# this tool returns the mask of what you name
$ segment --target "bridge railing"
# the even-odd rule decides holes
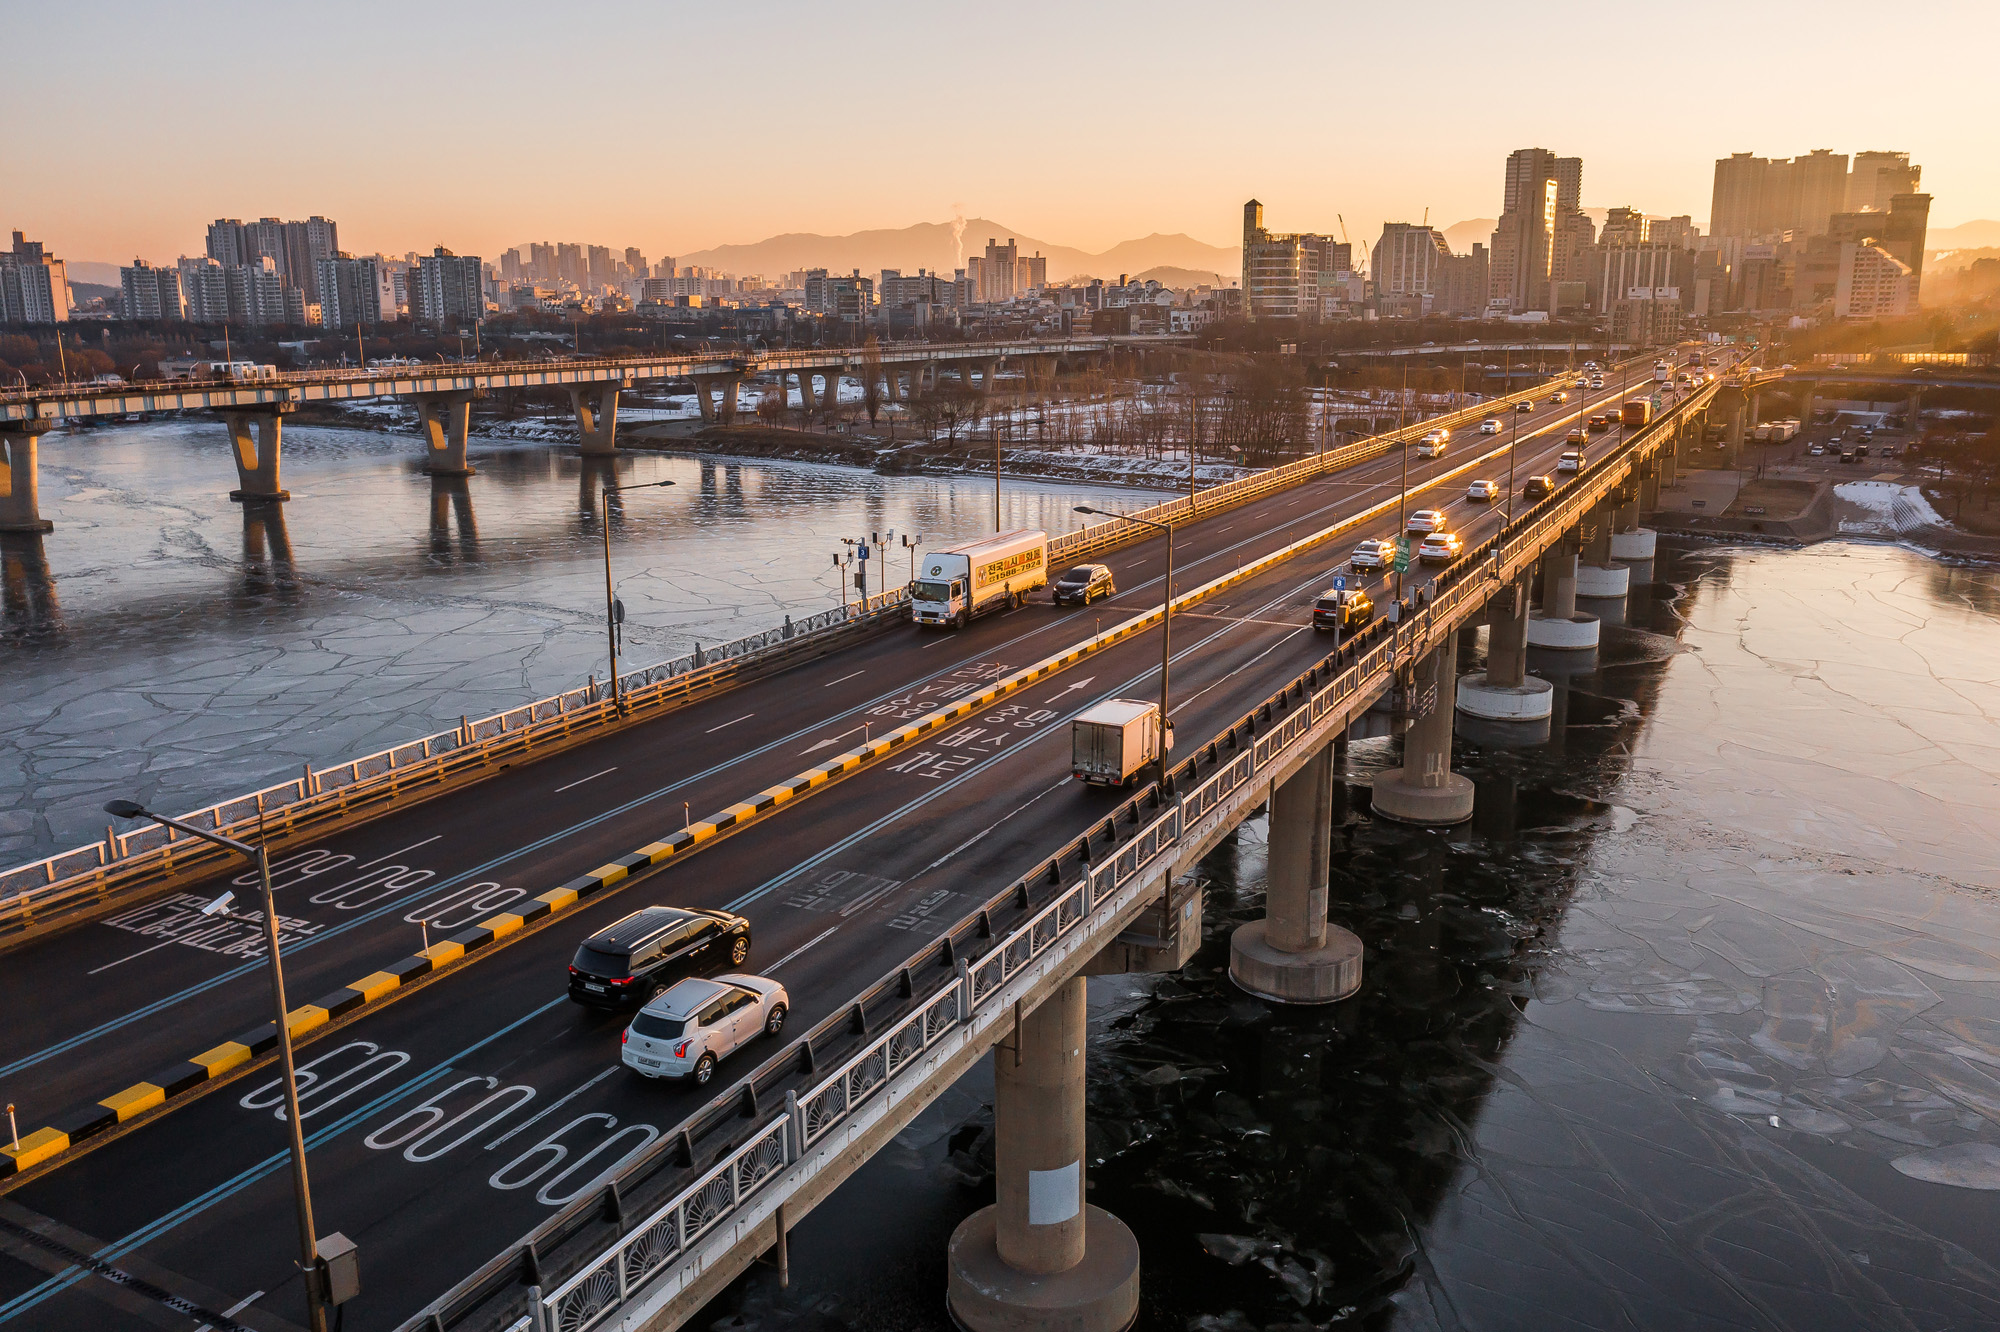
[[[1005,1000],[1006,985],[1116,902],[1120,892],[1182,845],[1211,831],[1232,798],[1263,774],[1292,760],[1334,714],[1349,715],[1439,642],[1504,579],[1516,578],[1583,515],[1598,505],[1680,417],[1712,398],[1712,386],[1633,435],[1555,496],[1514,518],[1503,533],[1469,552],[1438,576],[1436,597],[1397,624],[1379,621],[1281,688],[1172,770],[1165,786],[1150,785],[894,969],[647,1150],[588,1185],[561,1211],[404,1325],[404,1332],[519,1327],[523,1312],[536,1332],[591,1332],[648,1286],[653,1297],[674,1297],[719,1255],[692,1256],[702,1241],[741,1234],[760,1192],[840,1129],[895,1097],[899,1076],[913,1085],[928,1066],[925,1057]],[[701,1168],[702,1144],[719,1133],[727,1139],[712,1163]],[[662,1199],[638,1221],[626,1222],[632,1204],[650,1196]],[[889,1024],[871,1032],[870,1013],[889,1007]],[[836,1050],[845,1055],[825,1070],[821,1060]],[[541,1289],[542,1274],[554,1269],[555,1285]]]

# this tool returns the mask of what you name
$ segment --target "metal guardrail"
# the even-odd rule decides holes
[[[499,752],[512,753],[613,719],[607,684],[594,682],[323,769],[308,768],[296,779],[230,798],[180,816],[186,822],[234,835],[292,836],[385,795],[438,784],[460,772],[484,766]],[[0,940],[121,890],[140,887],[224,857],[210,845],[151,824],[124,834],[108,827],[104,839],[0,871]],[[902,604],[906,593],[900,589],[855,603],[620,676],[628,712],[662,707],[777,655],[798,651],[815,635],[841,630]],[[1206,517],[1289,487],[1384,456],[1401,442],[1441,425],[1456,428],[1491,413],[1491,402],[1420,421],[1391,432],[1136,511],[1134,517],[1182,523]],[[1081,559],[1146,537],[1143,525],[1115,518],[1050,539],[1048,561]]]
[[[563,1210],[403,1326],[405,1332],[526,1325],[536,1332],[590,1332],[651,1282],[672,1282],[654,1293],[671,1298],[700,1275],[690,1251],[738,1216],[760,1189],[857,1115],[893,1096],[898,1074],[924,1067],[924,1056],[999,1002],[1004,985],[1086,924],[1130,882],[1201,831],[1229,797],[1291,755],[1333,712],[1390,684],[1396,672],[1457,630],[1458,614],[1529,569],[1549,546],[1620,484],[1625,470],[1715,394],[1713,385],[1680,404],[1440,574],[1436,598],[1395,626],[1382,620],[1282,688],[1169,773],[1166,787],[1149,786],[860,994],[850,1007],[827,1018],[628,1165],[584,1187]],[[626,1223],[627,1204],[697,1164],[698,1142],[748,1117],[755,1127],[636,1221]],[[546,1253],[609,1221],[616,1234],[545,1291],[539,1286]],[[868,1033],[868,1009],[887,997],[902,1010],[885,1030]],[[854,1044],[857,1027],[862,1043],[831,1069],[820,1072],[815,1052]],[[1003,932],[994,923],[1010,914],[1019,919]],[[782,1091],[784,1110],[762,1112]],[[927,973],[942,979],[929,988],[918,979]]]

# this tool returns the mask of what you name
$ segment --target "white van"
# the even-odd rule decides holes
[[[1447,448],[1447,442],[1437,431],[1424,436],[1417,446],[1418,456],[1424,458],[1436,458],[1444,455]]]
[[[1047,585],[1047,534],[1041,530],[1015,529],[927,553],[919,562],[919,579],[911,586],[911,612],[914,623],[963,626],[972,618],[991,610],[1020,605],[1026,593]]]

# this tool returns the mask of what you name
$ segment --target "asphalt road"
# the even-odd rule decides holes
[[[1123,796],[1068,781],[1068,718],[1103,697],[1156,695],[1159,645],[1147,633],[1087,660],[692,857],[648,875],[301,1050],[319,1230],[340,1230],[361,1243],[365,1295],[347,1311],[353,1329],[389,1328],[510,1242],[621,1158],[652,1141],[713,1094],[648,1082],[617,1066],[618,1016],[583,1010],[564,999],[564,967],[583,936],[649,902],[727,906],[750,917],[757,939],[750,966],[787,984],[797,1029],[833,1011],[943,927],[1115,805]],[[294,1004],[417,949],[420,919],[454,929],[680,826],[683,800],[697,817],[810,764],[815,747],[921,710],[1158,600],[1163,551],[1157,541],[1112,555],[1121,597],[1080,611],[1034,604],[954,634],[905,628],[288,857],[278,891],[293,934],[285,959]],[[6,1201],[92,1237],[103,1262],[138,1262],[299,1322],[304,1308],[292,1262],[291,1192],[271,1070],[191,1102],[15,1190]],[[10,957],[10,992],[36,997],[0,1037],[1,1096],[54,1110],[104,1094],[266,1018],[269,999],[260,959],[143,930],[146,915],[71,931]],[[1181,743],[1201,743],[1330,646],[1308,627],[1310,603],[1355,540],[1393,533],[1393,507],[1309,556],[1290,561],[1176,618],[1173,704]],[[1217,517],[1180,533],[1176,587],[1186,587],[1395,496],[1403,461],[1396,456]],[[142,1327],[145,1314],[107,1303],[113,1282],[50,1274],[0,1231],[0,1325]],[[1505,474],[1506,439],[1461,432],[1445,459],[1409,462],[1414,506],[1443,507],[1471,545],[1497,529],[1502,507],[1463,499],[1467,479]],[[1517,476],[1552,470],[1567,418],[1622,398],[1615,386],[1521,418]],[[740,1073],[769,1053],[765,1041],[738,1056]],[[1620,437],[1593,435],[1593,453]]]

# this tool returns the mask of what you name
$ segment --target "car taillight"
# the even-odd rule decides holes
[[[571,976],[575,976],[581,974],[576,966],[572,965],[568,967],[568,971]]]
[[[625,977],[612,979],[608,983],[616,985],[626,985],[632,983],[637,977],[629,975]]]
[[[621,1045],[628,1044],[630,1036],[629,1028],[621,1033]]]
[[[691,1044],[691,1040],[683,1040],[674,1047],[673,1053],[676,1058],[685,1057]]]

